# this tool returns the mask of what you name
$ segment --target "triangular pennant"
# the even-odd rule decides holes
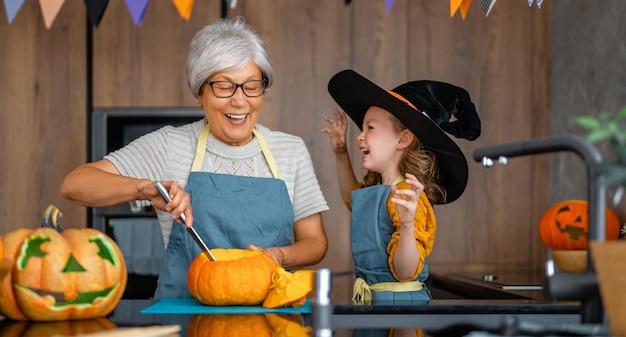
[[[226,0],[226,1],[231,9],[235,9],[237,4],[237,0]]]
[[[390,11],[392,6],[393,6],[394,2],[394,0],[385,0],[386,14],[389,14]]]
[[[133,20],[137,26],[141,26],[144,15],[150,0],[125,0],[128,9],[130,13]]]
[[[528,0],[529,7],[532,7],[534,1],[536,3],[539,9],[541,8],[543,1],[544,0]]]
[[[5,10],[6,8],[6,13],[9,24],[11,24],[13,20],[23,5],[25,1],[26,0],[4,0]]]
[[[98,26],[105,10],[108,4],[109,0],[84,0],[87,8],[89,18],[92,26]]]
[[[50,29],[53,23],[65,0],[39,0],[40,7],[46,28]]]
[[[529,7],[532,7],[532,5],[534,1],[535,0],[528,0],[528,3]]]
[[[492,9],[496,2],[496,0],[482,0],[482,7],[486,17],[488,15]]]
[[[192,9],[194,4],[194,0],[172,0],[172,1],[177,9],[178,12],[181,17],[188,21],[191,15]]]
[[[450,0],[450,17],[453,17],[456,12],[460,9],[462,15],[462,19],[464,20],[466,16],[472,1],[473,0]]]
[[[537,5],[539,9],[541,8],[543,1],[544,0],[536,0]]]

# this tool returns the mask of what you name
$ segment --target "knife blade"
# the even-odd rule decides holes
[[[190,233],[195,242],[198,244],[202,251],[206,253],[211,261],[216,261],[216,259],[213,255],[210,250],[193,227],[194,226],[190,226],[186,228],[189,234]],[[166,187],[158,180],[155,184],[157,189],[166,203],[172,202],[170,197],[169,193]],[[186,225],[186,216],[182,212],[179,218],[182,223]]]

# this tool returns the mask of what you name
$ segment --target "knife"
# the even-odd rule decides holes
[[[207,253],[211,261],[216,261],[216,259],[213,255],[208,247],[201,238],[192,226],[188,227],[187,226],[187,230],[191,235],[195,241],[199,246],[203,252]],[[157,189],[166,203],[172,202],[170,197],[169,193],[166,187],[158,180],[155,185]],[[186,224],[186,218],[184,213],[181,213],[179,218],[183,224]]]

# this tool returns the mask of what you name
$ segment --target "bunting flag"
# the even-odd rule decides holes
[[[389,14],[390,11],[392,6],[393,6],[394,0],[385,0],[386,14]]]
[[[532,7],[534,1],[535,2],[536,2],[539,9],[541,8],[543,1],[544,0],[528,0],[529,7]]]
[[[46,28],[50,29],[65,0],[39,0],[40,7]]]
[[[144,15],[150,0],[125,0],[128,9],[130,13],[133,20],[137,26],[141,26]]]
[[[11,24],[13,20],[23,5],[25,1],[26,0],[4,0],[4,3],[7,17],[9,24]]]
[[[482,7],[486,17],[488,15],[492,9],[496,2],[496,0],[482,0]]]
[[[96,27],[98,26],[106,8],[109,0],[85,0],[86,5],[89,18],[91,25]]]
[[[226,1],[231,9],[235,9],[237,4],[237,0],[226,0]]]
[[[462,17],[464,21],[468,11],[471,4],[472,0],[450,0],[450,17],[452,18],[456,12],[460,9]]]
[[[194,4],[194,0],[172,0],[180,16],[186,20],[187,21],[189,20],[192,10]]]

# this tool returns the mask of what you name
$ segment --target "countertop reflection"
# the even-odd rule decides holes
[[[427,304],[401,303],[370,305],[354,305],[347,303],[337,303],[321,308],[312,304],[313,313],[304,315],[258,314],[229,315],[217,314],[208,315],[172,314],[142,314],[141,310],[154,304],[154,300],[121,300],[117,307],[109,317],[93,320],[49,323],[17,322],[6,320],[0,321],[0,336],[30,335],[35,336],[68,336],[115,328],[176,324],[181,326],[181,336],[215,336],[226,335],[226,329],[231,332],[241,330],[241,335],[256,336],[282,336],[286,337],[309,336],[420,336],[433,335],[444,330],[448,335],[453,335],[449,329],[455,327],[482,329],[489,331],[499,331],[506,320],[514,319],[516,323],[522,322],[526,324],[547,325],[556,323],[577,325],[580,321],[580,308],[578,303],[548,303],[532,300],[433,300]],[[467,332],[467,330],[460,330],[456,332]]]

